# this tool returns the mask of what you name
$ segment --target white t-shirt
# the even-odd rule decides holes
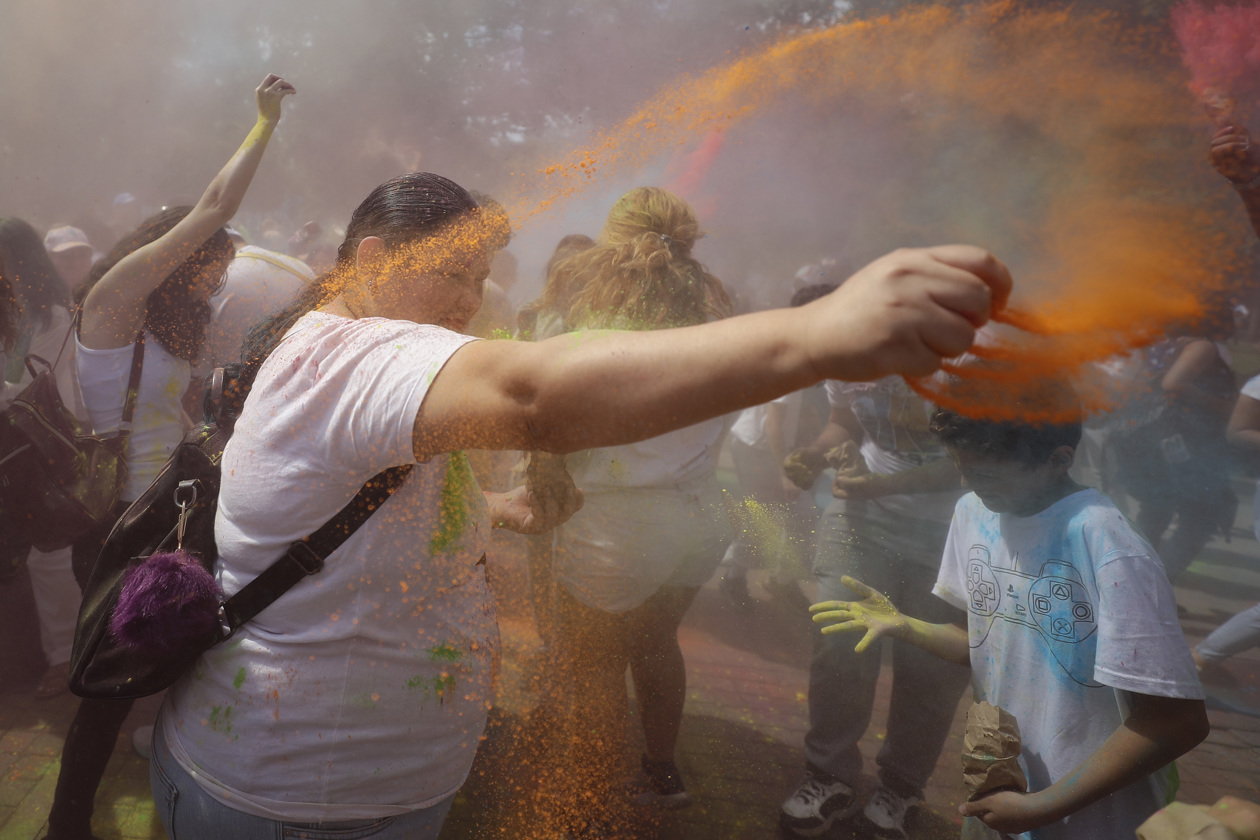
[[[1042,790],[1071,772],[1094,753],[1122,723],[1128,711],[1127,692],[1164,697],[1203,698],[1197,674],[1177,618],[1174,596],[1159,559],[1109,499],[1091,488],[1071,494],[1033,517],[1020,517],[988,511],[973,492],[959,499],[934,593],[967,612],[975,695],[1014,714],[1024,742],[1021,758],[1032,791]],[[1035,840],[1110,840],[1133,837],[1137,826],[1165,803],[1171,791],[1168,767],[1058,822],[1027,834]]]
[[[576,485],[585,490],[589,488],[654,487],[683,484],[712,475],[715,471],[722,437],[729,424],[728,417],[719,417],[639,442],[625,445],[587,450],[571,455],[567,460],[568,470]]]
[[[303,262],[290,256],[248,245],[239,249],[226,270],[223,287],[209,299],[212,314],[201,355],[194,368],[199,377],[222,365],[240,361],[241,346],[249,328],[292,302],[306,283],[315,277],[314,272]]]
[[[213,648],[168,693],[161,720],[174,756],[216,800],[252,815],[296,821],[371,819],[427,807],[453,794],[466,778],[484,727],[498,642],[496,617],[482,562],[491,529],[485,501],[462,453],[450,453],[416,465],[402,487],[334,553],[321,572],[298,583],[227,642]],[[225,452],[216,529],[218,579],[228,595],[237,591],[281,555],[289,543],[317,530],[350,500],[367,479],[392,466],[417,463],[412,450],[413,423],[430,384],[452,354],[472,339],[431,325],[375,318],[354,320],[313,312],[300,320],[262,367]]]
[[[782,396],[768,403],[750,407],[740,412],[731,429],[732,438],[749,447],[768,450],[769,444],[766,433],[766,422],[770,404],[783,406],[784,416],[783,429],[789,437],[784,443],[785,450],[790,451],[794,448],[795,436],[799,423],[803,392],[797,391]]]
[[[891,376],[869,383],[852,383],[829,380],[824,384],[831,408],[847,408],[854,414],[864,433],[859,448],[868,469],[871,473],[886,474],[899,473],[941,460],[949,456],[928,428],[934,407],[912,391],[900,377]],[[871,500],[868,504],[892,514],[943,523],[949,522],[960,491],[950,490],[925,493],[888,495]]]
[[[1260,401],[1260,374],[1247,380],[1240,390],[1241,394],[1255,400]]]
[[[121,494],[122,500],[133,501],[149,486],[184,435],[184,414],[181,401],[190,381],[190,363],[168,353],[151,334],[146,333],[143,363],[132,427],[126,450],[128,477]],[[97,350],[84,347],[75,335],[75,348],[80,390],[94,433],[98,435],[116,432],[121,423],[134,350],[133,343],[120,348]]]

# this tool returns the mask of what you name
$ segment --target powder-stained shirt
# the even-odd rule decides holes
[[[226,594],[238,591],[283,553],[289,543],[317,530],[351,499],[368,478],[395,465],[416,464],[402,487],[329,557],[322,571],[298,583],[229,640],[204,654],[191,673],[169,690],[161,721],[173,754],[213,798],[248,814],[297,821],[369,819],[427,807],[455,793],[469,771],[486,718],[498,629],[482,563],[490,528],[486,503],[462,453],[441,454],[418,464],[412,450],[412,426],[430,384],[453,353],[472,339],[434,326],[375,318],[355,320],[314,312],[301,319],[263,366],[225,452],[216,538],[220,555],[215,572]]]
[[[893,376],[868,383],[851,383],[829,380],[825,384],[829,404],[834,408],[847,408],[855,416],[863,431],[863,437],[859,444],[861,454],[870,473],[894,474],[924,466],[949,457],[928,427],[934,407],[911,390],[902,378]],[[868,515],[888,514],[943,523],[948,523],[960,490],[888,495],[871,500],[861,507]]]
[[[1108,498],[1092,489],[1077,491],[1030,518],[990,512],[973,492],[959,499],[934,593],[967,613],[975,696],[1014,714],[1024,743],[1020,759],[1034,792],[1066,776],[1093,754],[1122,723],[1129,710],[1129,693],[1178,698],[1203,698],[1197,674],[1177,618],[1174,594],[1158,558]],[[1165,803],[1172,790],[1167,767],[1077,812],[1064,820],[1020,836],[1035,840],[1108,840],[1134,836],[1137,826]]]

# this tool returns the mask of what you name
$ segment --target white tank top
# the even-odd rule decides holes
[[[182,397],[190,382],[190,363],[168,353],[152,335],[146,332],[144,357],[137,402],[126,453],[129,475],[120,497],[126,501],[134,501],[148,486],[184,435]],[[94,433],[99,435],[116,432],[120,426],[135,345],[111,349],[97,350],[84,347],[75,335],[76,357],[80,389]]]

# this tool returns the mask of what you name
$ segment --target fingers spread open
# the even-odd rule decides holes
[[[861,600],[877,594],[877,591],[857,579],[847,575],[841,577],[841,583],[854,592]],[[844,603],[842,602],[830,602],[833,603]],[[847,606],[847,603],[843,605]]]

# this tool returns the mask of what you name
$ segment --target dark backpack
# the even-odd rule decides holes
[[[136,342],[120,432],[107,436],[94,436],[62,402],[54,371],[55,364],[30,354],[24,361],[34,380],[0,414],[0,539],[25,542],[44,552],[61,549],[107,522],[127,477],[125,454],[131,420],[134,413],[144,352],[143,333]]]

